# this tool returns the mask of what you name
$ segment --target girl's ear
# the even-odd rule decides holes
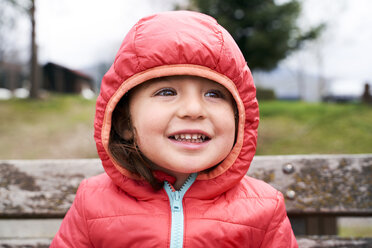
[[[123,132],[123,136],[121,136],[125,139],[124,140],[128,141],[133,140],[134,134],[133,136],[133,131],[132,131],[129,129],[125,129]]]

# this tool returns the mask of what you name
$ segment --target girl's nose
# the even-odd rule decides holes
[[[178,111],[178,116],[181,118],[198,119],[202,119],[206,116],[206,112],[202,97],[197,95],[192,95],[188,95],[183,97],[183,99],[179,102]]]

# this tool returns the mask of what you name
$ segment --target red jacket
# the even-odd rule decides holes
[[[123,42],[112,66],[103,79],[100,94],[97,100],[95,123],[95,138],[99,155],[106,173],[86,180],[81,183],[73,203],[50,247],[195,247],[298,247],[287,216],[282,194],[264,182],[245,176],[255,152],[259,115],[253,80],[244,58],[231,36],[211,17],[193,12],[179,11],[161,13],[140,20],[130,31]],[[108,141],[111,125],[111,114],[117,103],[129,89],[145,81],[155,77],[186,74],[208,78],[224,85],[231,93],[236,101],[239,114],[236,143],[228,156],[218,167],[207,173],[195,174],[180,191],[171,193],[169,186],[165,185],[164,190],[155,192],[148,183],[117,165],[108,152]]]

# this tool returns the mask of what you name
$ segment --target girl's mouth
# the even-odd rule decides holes
[[[202,143],[211,139],[207,136],[203,134],[190,134],[186,133],[184,134],[177,134],[169,136],[169,138],[179,142],[183,142],[198,143]]]

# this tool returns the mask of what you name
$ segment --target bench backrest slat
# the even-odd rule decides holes
[[[372,216],[372,154],[366,154],[364,155],[305,155],[283,156],[256,156],[253,161],[248,173],[248,175],[264,180],[282,192],[286,199],[286,206],[288,214],[295,215],[324,215],[353,216]]]
[[[286,206],[289,215],[321,215],[372,216],[372,154],[364,155],[307,155],[285,156],[256,156],[252,162],[248,175],[261,179],[269,183],[282,192],[286,198]],[[50,218],[63,217],[73,201],[78,185],[84,179],[104,172],[99,159],[78,159],[76,160],[0,160],[0,218]]]
[[[85,178],[93,176],[102,173],[103,169],[98,159],[78,159],[76,160],[14,160],[0,161],[0,218],[40,218],[44,217],[53,218],[63,217],[69,208],[74,199],[76,191],[81,181]]]

